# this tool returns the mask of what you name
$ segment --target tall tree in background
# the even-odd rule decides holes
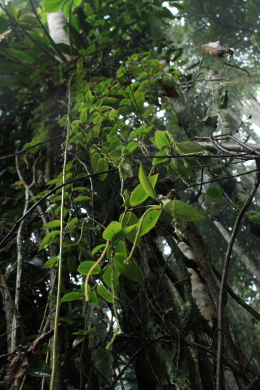
[[[255,196],[259,183],[259,160],[260,146],[245,138],[244,125],[237,126],[228,119],[226,89],[232,90],[239,83],[254,85],[259,82],[259,72],[226,67],[221,75],[205,70],[202,78],[181,67],[186,65],[180,57],[182,51],[169,33],[174,16],[160,1],[109,1],[69,2],[47,0],[36,9],[34,3],[23,4],[23,8],[2,4],[0,55],[1,153],[0,184],[3,189],[1,204],[1,337],[3,377],[7,389],[223,389],[256,389],[259,384],[259,359],[257,351],[259,269],[259,202]],[[194,92],[194,85],[203,92],[210,84],[211,98],[204,112]],[[258,237],[253,239],[247,227]]]

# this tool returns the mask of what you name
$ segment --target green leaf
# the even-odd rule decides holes
[[[72,292],[65,294],[61,299],[61,303],[65,302],[69,302],[78,300],[82,300],[83,298],[83,296],[81,292]]]
[[[79,218],[75,217],[67,224],[67,227],[70,227],[78,224],[78,219]]]
[[[46,224],[42,227],[42,229],[46,229],[60,227],[61,225],[61,221],[59,220],[56,220],[52,221]]]
[[[97,173],[97,167],[98,163],[101,158],[101,157],[100,153],[94,153],[91,159],[91,165],[95,173],[96,171]]]
[[[110,120],[113,121],[116,117],[118,113],[118,110],[112,110],[108,113],[110,114],[108,115]]]
[[[137,224],[129,226],[124,229],[123,230],[124,237],[128,239],[131,243],[134,243],[136,238],[137,232]],[[141,236],[139,235],[137,243],[137,245],[140,245],[141,240]]]
[[[249,218],[250,220],[256,223],[260,224],[260,216],[258,215],[250,215]]]
[[[144,113],[143,116],[144,118],[148,118],[153,111],[155,107],[155,105],[150,106]]]
[[[222,174],[222,172],[223,172],[221,167],[216,167],[218,168],[214,168],[212,169],[212,173],[213,173],[218,176]]]
[[[116,267],[115,268],[113,265],[109,265],[106,269],[103,275],[103,279],[107,286],[112,289],[113,286],[114,288],[114,289],[116,292],[119,286],[119,278],[120,274]],[[112,276],[113,274],[113,278],[112,280]],[[114,269],[113,271],[113,267],[114,267]]]
[[[116,253],[120,253],[126,256],[127,256],[127,251],[126,246],[123,240],[120,240],[119,242],[118,240],[115,250]]]
[[[122,234],[122,224],[116,221],[112,221],[104,231],[103,234],[103,238],[106,240],[115,240],[119,238]]]
[[[68,0],[45,0],[43,1],[44,7],[46,12],[54,13],[59,11],[64,5],[67,1]]]
[[[145,201],[149,196],[150,195],[146,192],[141,184],[139,184],[133,191],[130,196],[130,202],[131,206],[135,206],[139,205]],[[158,174],[156,174],[148,178],[149,181],[152,187],[155,187],[158,177]]]
[[[165,147],[170,148],[171,148],[171,145],[169,140],[165,131],[156,131],[155,134],[155,142],[156,146],[160,149]]]
[[[28,367],[27,365],[26,372],[29,374],[35,377],[37,377],[46,378],[51,376],[51,369],[47,363],[41,360],[29,360]]]
[[[209,198],[216,199],[221,199],[223,197],[223,193],[221,189],[218,187],[212,186],[207,189],[206,194]]]
[[[144,169],[143,168],[142,163],[140,166],[139,173],[139,177],[140,183],[146,193],[147,194],[154,199],[156,199],[156,194],[154,189]]]
[[[101,158],[101,160],[100,158],[97,164],[97,168],[96,169],[97,173],[105,171],[108,171],[109,168],[107,160],[105,158]],[[102,181],[105,180],[108,174],[109,173],[105,173],[100,175],[99,176]]]
[[[156,206],[151,208],[146,212],[144,218],[138,223],[140,224],[142,220],[141,228],[139,234],[141,236],[148,233],[156,224],[163,210]]]
[[[110,303],[113,303],[113,297],[111,292],[109,292],[109,290],[105,288],[105,286],[101,284],[99,284],[97,288],[97,291],[102,298],[106,301]]]
[[[12,48],[13,49],[8,49],[8,52],[18,58],[25,63],[32,64],[36,63],[37,61],[37,59],[33,57],[32,58],[31,51],[29,50],[20,50]]]
[[[97,293],[94,291],[92,291],[89,296],[89,302],[95,305],[98,305],[99,307],[100,303],[98,299]]]
[[[9,24],[8,20],[3,18],[4,17],[0,16],[0,34],[4,33],[8,28]]]
[[[162,149],[157,153],[155,154],[156,158],[154,158],[152,163],[154,166],[165,162],[169,159],[165,153],[166,152]],[[162,156],[162,158],[160,158],[156,157],[158,156]],[[167,158],[163,158],[164,157],[165,157]]]
[[[74,202],[79,202],[91,200],[91,197],[87,196],[80,196],[76,198],[75,197]]]
[[[120,253],[116,253],[114,260],[115,265],[119,272],[121,274],[127,278],[133,281],[139,282],[143,282],[143,277],[141,272],[139,268],[134,262],[135,261],[131,260],[126,264],[125,261],[127,257],[124,255]]]
[[[240,211],[239,210],[235,210],[231,213],[230,218],[238,217],[237,216],[239,215]]]
[[[53,242],[56,237],[60,235],[60,231],[59,230],[55,230],[51,232],[46,236],[45,236],[41,243],[40,248],[39,246],[39,251],[45,248]]]
[[[238,209],[242,209],[244,205],[244,202],[242,201],[238,201],[237,203],[236,201],[236,206]]]
[[[87,55],[94,53],[96,50],[96,46],[97,45],[93,44],[89,46],[85,52],[86,56]]]
[[[91,268],[95,263],[95,261],[90,261],[90,260],[88,261],[83,261],[78,268],[78,272],[81,274],[86,275],[88,274]],[[101,272],[101,267],[99,263],[93,271],[92,271],[91,275],[98,274]]]
[[[76,337],[73,341],[72,346],[72,348],[74,348],[78,345],[84,340],[86,336],[80,336]]]
[[[106,245],[105,244],[101,244],[97,246],[93,249],[91,254],[92,254],[93,257],[99,250],[103,249]]]
[[[198,143],[197,142],[188,140],[189,141],[184,141],[178,144],[178,150],[183,154],[190,154],[199,153],[203,152],[203,150],[202,146]]]
[[[50,268],[55,266],[58,261],[58,257],[53,257],[51,258],[45,262],[45,264],[41,267],[44,268]]]
[[[188,221],[194,221],[204,219],[205,217],[195,209],[195,208],[188,204],[182,201],[178,200],[172,200],[164,205],[163,209],[168,213],[177,218]]]
[[[122,225],[123,228],[125,228],[132,225],[136,225],[138,223],[139,219],[133,212],[127,212],[126,214],[122,214],[120,217],[120,221]]]
[[[191,169],[187,161],[183,158],[173,158],[172,157],[170,166],[181,178],[188,179],[189,179],[191,174]]]
[[[28,68],[27,68],[22,65],[9,62],[3,62],[1,63],[0,64],[0,74],[7,75],[9,75],[13,73],[28,73]]]
[[[132,104],[131,99],[126,98],[122,100],[121,101],[119,104],[119,106],[130,105]]]

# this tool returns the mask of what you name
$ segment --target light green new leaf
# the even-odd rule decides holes
[[[139,171],[139,177],[140,183],[147,194],[154,199],[156,199],[156,194],[154,189],[141,163]]]
[[[202,218],[206,218],[200,213],[192,206],[180,200],[172,200],[164,205],[163,209],[170,214],[175,217],[183,220],[190,221],[194,221],[204,219]]]

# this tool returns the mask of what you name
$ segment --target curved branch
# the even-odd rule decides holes
[[[233,228],[231,239],[228,246],[226,255],[220,288],[219,297],[218,322],[218,343],[217,360],[216,383],[216,390],[221,390],[223,382],[223,364],[224,356],[223,358],[224,344],[223,324],[224,310],[224,295],[228,273],[232,251],[239,228],[242,219],[247,209],[251,203],[256,193],[260,183],[260,160],[256,158],[256,164],[257,172],[254,186],[246,202],[240,212]]]

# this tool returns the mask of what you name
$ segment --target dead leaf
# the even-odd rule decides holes
[[[211,42],[202,46],[202,55],[209,54],[212,56],[224,57],[224,54],[229,54],[232,56],[234,52],[228,44],[224,44],[220,41],[215,41],[217,42]]]

